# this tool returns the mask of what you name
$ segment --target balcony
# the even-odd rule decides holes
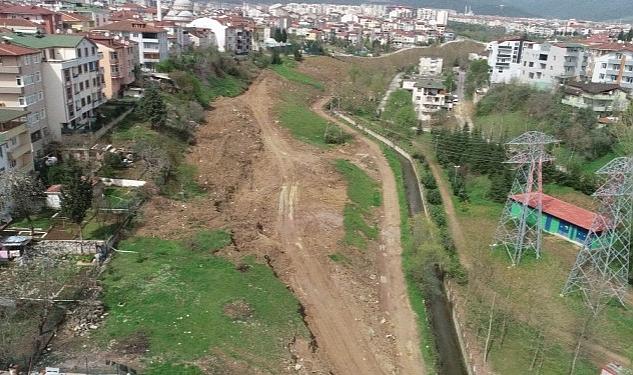
[[[8,149],[7,153],[8,153],[9,158],[10,158],[17,161],[21,156],[27,153],[31,153],[31,144],[29,143],[25,143],[20,145],[13,148]]]
[[[19,74],[20,72],[20,67],[14,66],[1,66],[0,64],[0,73],[4,73]]]
[[[0,86],[0,94],[22,94],[23,91],[23,87],[19,86],[10,87],[4,86]]]

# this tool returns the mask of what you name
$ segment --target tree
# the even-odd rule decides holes
[[[149,120],[152,128],[157,129],[165,125],[167,118],[167,112],[166,105],[158,88],[157,85],[150,85],[145,91],[144,96],[140,102],[139,108],[141,115]]]
[[[282,29],[281,34],[281,42],[286,43],[288,39],[287,31],[284,29]]]
[[[275,28],[273,34],[273,39],[278,42],[282,42],[283,37],[282,32],[280,28]]]
[[[299,48],[295,48],[293,52],[294,56],[294,59],[299,62],[304,60],[303,59],[303,58],[301,50]]]
[[[44,193],[44,188],[40,180],[33,176],[22,172],[11,171],[7,172],[0,172],[0,212],[6,210],[12,217],[25,218],[29,224],[32,235],[34,232],[34,225],[32,220],[32,216],[41,210]]]
[[[282,60],[278,49],[273,47],[272,52],[271,64],[278,65],[282,64]]]
[[[81,225],[88,211],[92,204],[93,195],[92,184],[89,178],[85,177],[80,173],[75,173],[68,183],[62,186],[61,195],[61,210],[63,214],[78,226],[80,240],[83,240],[82,233],[82,229]]]
[[[476,60],[471,63],[466,77],[466,82],[465,93],[466,97],[471,99],[476,89],[484,86],[488,84],[489,74],[489,70],[490,68],[486,60]]]
[[[446,88],[448,92],[452,92],[454,90],[455,86],[455,76],[453,71],[449,70],[445,75],[444,80],[444,85]]]

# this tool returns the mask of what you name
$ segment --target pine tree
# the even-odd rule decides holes
[[[139,107],[140,112],[143,117],[149,120],[152,128],[157,129],[165,125],[167,118],[167,112],[166,105],[158,88],[156,85],[151,85],[144,91],[144,96],[141,100]]]
[[[282,42],[283,40],[282,32],[280,28],[275,28],[273,34],[273,39],[278,42]]]
[[[633,41],[633,27],[631,28],[630,28],[626,36],[626,41]]]
[[[621,30],[617,37],[617,40],[622,41],[624,41],[626,38],[623,30]]]
[[[281,34],[281,42],[282,42],[286,43],[288,39],[287,31],[284,29],[282,29]]]
[[[78,226],[80,239],[82,239],[82,229],[81,225],[88,211],[92,204],[93,194],[91,181],[80,173],[75,173],[75,175],[71,178],[67,184],[62,186],[61,195],[61,209],[62,213]]]

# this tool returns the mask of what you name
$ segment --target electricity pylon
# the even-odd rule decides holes
[[[499,222],[492,247],[502,246],[508,254],[513,265],[519,264],[524,254],[529,251],[535,252],[536,258],[540,258],[542,237],[542,187],[543,183],[542,172],[543,164],[555,159],[545,151],[547,146],[559,141],[541,132],[531,131],[523,134],[507,143],[509,155],[509,159],[505,163],[516,165],[516,171],[514,181]]]
[[[611,299],[616,298],[623,304],[628,281],[631,238],[631,230],[633,211],[633,157],[621,157],[612,160],[595,173],[606,180],[593,195],[599,202],[599,209],[593,220],[592,225],[585,240],[563,290],[563,294],[569,294],[580,290],[586,302],[594,312]]]

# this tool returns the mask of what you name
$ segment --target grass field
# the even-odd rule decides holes
[[[34,228],[44,230],[48,229],[52,224],[52,220],[51,218],[54,213],[55,212],[45,208],[31,218],[32,223]],[[26,218],[20,218],[12,221],[10,228],[30,228],[30,224]]]
[[[307,336],[307,330],[302,321],[298,302],[289,290],[277,279],[269,268],[250,259],[242,260],[248,266],[237,269],[234,263],[212,254],[229,242],[230,236],[223,231],[200,232],[193,241],[183,242],[137,237],[124,241],[120,246],[121,250],[137,252],[116,254],[103,280],[105,305],[110,313],[100,334],[104,341],[115,339],[122,343],[140,337],[146,339],[148,347],[147,358],[159,359],[163,363],[188,363],[220,351],[228,357],[244,360],[275,373],[275,367],[288,354],[285,346],[296,336]],[[155,370],[152,374],[168,374],[167,370]]]
[[[336,162],[336,168],[346,179],[348,184],[347,193],[349,200],[344,209],[344,224],[345,232],[344,243],[364,250],[367,246],[367,241],[376,239],[378,235],[378,228],[373,224],[368,222],[368,217],[372,208],[380,206],[382,201],[380,188],[377,183],[360,168],[348,161],[339,158]]]
[[[515,137],[529,130],[536,130],[547,131],[550,129],[543,129],[536,123],[525,117],[524,113],[516,112],[510,112],[501,114],[497,113],[484,116],[478,116],[474,118],[475,126],[481,129],[482,132],[485,137],[494,140],[503,140]]]
[[[323,85],[311,77],[296,70],[298,63],[295,61],[285,58],[282,64],[271,64],[269,67],[278,74],[287,79],[291,81],[310,86],[314,88],[319,90],[323,90]]]

